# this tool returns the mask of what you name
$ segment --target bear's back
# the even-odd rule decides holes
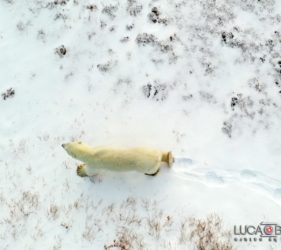
[[[112,170],[117,171],[126,171],[135,170],[143,172],[148,172],[161,162],[161,152],[157,150],[145,148],[133,148],[129,149],[115,148],[103,147],[99,147],[95,148],[93,154],[90,155],[89,163],[92,167],[96,168],[100,168]]]

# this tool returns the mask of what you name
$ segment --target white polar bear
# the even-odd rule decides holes
[[[130,171],[134,170],[145,174],[154,176],[159,172],[160,168],[161,162],[165,162],[171,167],[174,160],[171,152],[169,151],[164,152],[159,150],[147,148],[129,148],[97,147],[92,147],[83,143],[79,142],[72,142],[70,143],[62,144],[62,146],[70,156],[85,163],[80,165],[77,168],[77,174],[82,177],[87,176],[92,176],[98,173],[98,171],[102,169],[116,171]]]

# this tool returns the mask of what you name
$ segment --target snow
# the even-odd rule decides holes
[[[182,225],[191,218],[206,218],[214,212],[222,219],[224,230],[231,232],[230,242],[238,249],[280,249],[280,235],[277,242],[233,242],[233,225],[257,225],[263,221],[281,224],[281,150],[280,123],[281,96],[280,64],[280,2],[272,0],[184,1],[98,1],[59,0],[51,2],[35,0],[29,1],[2,0],[0,4],[0,94],[11,88],[15,90],[15,95],[0,100],[0,170],[0,249],[101,249],[126,235],[130,242],[130,249],[196,249],[195,242],[187,236],[181,241]],[[164,167],[156,177],[144,176],[138,173],[104,173],[97,179],[81,178],[76,175],[77,162],[65,153],[60,144],[77,140],[93,145],[129,146],[148,146],[171,150],[179,157],[172,169]],[[154,6],[159,10],[158,22],[154,23],[148,18]],[[60,50],[63,45],[66,49],[65,55]],[[191,229],[187,227],[184,233],[188,235]]]

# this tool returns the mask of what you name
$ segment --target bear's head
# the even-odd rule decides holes
[[[62,146],[66,151],[69,155],[76,159],[83,161],[88,157],[91,151],[91,147],[81,142],[72,142],[68,143],[62,144]]]

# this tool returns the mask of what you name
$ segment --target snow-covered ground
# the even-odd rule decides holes
[[[45,1],[35,0],[1,0],[0,5],[0,90],[2,94],[0,102],[0,249],[198,249],[198,243],[194,229],[200,220],[209,221],[213,241],[226,241],[225,246],[216,249],[245,249],[281,249],[281,236],[277,236],[277,242],[234,242],[234,225],[257,225],[261,222],[281,223],[281,20],[281,2],[276,0],[231,0],[227,1],[169,0],[157,1],[123,0],[90,1],[66,0]],[[182,156],[171,169],[163,167],[155,178],[136,173],[105,173],[95,180],[78,177],[75,172],[78,162],[68,156],[60,145],[76,139],[92,145],[135,146],[149,146],[172,150],[175,155]],[[222,222],[221,228],[215,224],[218,216]]]

